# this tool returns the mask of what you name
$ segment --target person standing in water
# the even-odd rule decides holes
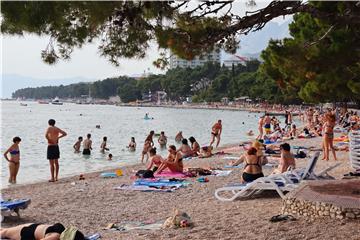
[[[175,139],[175,140],[178,144],[179,143],[183,140],[181,139],[185,139],[184,138],[182,134],[182,131],[180,131],[176,134]]]
[[[91,154],[92,146],[91,134],[87,134],[87,139],[84,140],[83,145],[83,155],[89,155]]]
[[[222,122],[221,120],[217,120],[219,121],[212,126],[211,137],[211,141],[209,146],[213,146],[212,145],[214,142],[216,137],[217,141],[216,146],[217,148],[218,146],[219,145],[222,131]]]
[[[49,126],[45,134],[45,138],[46,138],[48,142],[47,155],[47,159],[49,160],[50,166],[51,178],[48,182],[53,182],[58,181],[58,177],[59,169],[58,159],[60,158],[60,153],[58,143],[60,138],[64,138],[67,134],[66,132],[55,126],[56,121],[54,119],[50,119],[48,122]]]
[[[75,151],[73,152],[77,153],[80,153],[81,142],[83,141],[83,137],[80,136],[78,139],[78,140],[73,146],[73,147]]]
[[[264,120],[264,116],[261,116],[258,122],[258,126],[259,134],[256,139],[258,140],[263,138],[263,132]]]
[[[135,151],[136,149],[136,142],[134,137],[131,137],[131,141],[129,143],[127,147],[128,147],[129,151]]]
[[[267,113],[266,113],[264,118],[264,122],[265,134],[270,134],[271,132],[271,119],[269,114]]]
[[[16,182],[16,178],[19,170],[20,164],[20,155],[19,144],[21,141],[20,137],[14,137],[13,140],[13,144],[8,148],[4,154],[5,159],[9,162],[9,173],[10,171],[9,183],[15,184]],[[10,152],[10,160],[8,156],[8,155]]]
[[[103,137],[103,141],[100,147],[101,148],[100,152],[101,150],[101,153],[105,153],[105,151],[109,151],[109,148],[106,147],[107,143],[107,137],[105,137],[107,136]]]
[[[167,141],[167,137],[165,135],[164,131],[161,131],[160,135],[158,139],[158,142],[161,148],[166,148]]]

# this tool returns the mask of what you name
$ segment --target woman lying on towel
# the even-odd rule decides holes
[[[242,176],[242,181],[245,182],[250,182],[256,180],[257,178],[264,177],[264,175],[262,172],[261,162],[261,158],[257,155],[257,149],[253,147],[251,147],[246,153],[241,156],[239,160],[233,163],[232,165],[235,166],[243,162],[245,163],[245,165]]]
[[[169,153],[169,154],[166,160],[161,163],[163,164],[161,164],[156,172],[158,174],[162,172],[164,170],[168,168],[170,171],[175,172],[183,172],[183,168],[182,155],[181,153],[176,151],[176,147],[174,145],[170,145],[168,149]]]
[[[53,225],[39,224],[30,223],[28,224],[23,224],[15,227],[7,228],[0,229],[0,235],[1,239],[22,240],[85,240],[84,235],[74,227],[65,228],[61,223],[57,223]]]

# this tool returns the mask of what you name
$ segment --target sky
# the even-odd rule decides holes
[[[96,44],[89,44],[80,49],[75,49],[69,61],[60,61],[55,65],[50,65],[43,63],[40,56],[41,52],[48,44],[49,36],[39,37],[35,35],[26,35],[23,37],[15,36],[1,35],[1,59],[2,57],[1,71],[3,79],[7,75],[18,75],[24,77],[28,77],[32,79],[52,79],[83,78],[92,81],[122,75],[139,75],[145,72],[159,73],[163,71],[153,66],[152,62],[158,57],[158,52],[156,44],[152,44],[145,58],[140,60],[136,59],[124,59],[120,61],[120,67],[115,67],[104,58],[99,55]],[[258,7],[254,8],[245,7],[245,1],[239,1],[234,3],[233,9],[235,13],[239,13],[243,14],[245,10],[254,10],[257,8],[264,7],[271,1],[256,1]],[[282,22],[283,18],[275,21]]]

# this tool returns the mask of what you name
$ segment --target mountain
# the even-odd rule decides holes
[[[288,26],[292,19],[290,19],[280,24],[276,22],[270,22],[266,24],[264,28],[259,31],[251,32],[247,35],[241,35],[239,39],[240,41],[239,48],[237,51],[236,55],[238,55],[247,57],[252,58],[260,56],[261,51],[266,48],[270,39],[282,39],[286,37],[290,37],[289,30]],[[224,52],[222,55],[223,60],[228,59],[232,56]]]
[[[50,86],[67,85],[80,82],[91,82],[95,80],[82,77],[65,78],[51,79],[44,79],[34,78],[12,74],[2,74],[1,79],[0,94],[0,98],[11,98],[12,93],[17,90],[23,88],[31,87]]]

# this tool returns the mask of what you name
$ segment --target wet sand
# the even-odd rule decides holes
[[[31,198],[32,202],[28,209],[24,210],[20,221],[15,218],[9,218],[1,226],[6,227],[13,226],[21,223],[34,222],[51,223],[60,222],[66,225],[74,225],[87,234],[98,232],[102,235],[102,239],[226,239],[360,239],[360,221],[336,221],[325,219],[311,221],[299,216],[296,222],[288,221],[276,223],[268,222],[271,217],[280,213],[282,204],[281,198],[275,194],[264,194],[250,199],[231,202],[221,202],[214,197],[214,190],[230,183],[238,183],[241,175],[241,169],[236,169],[227,177],[209,176],[209,183],[198,183],[195,178],[188,178],[192,185],[171,193],[151,192],[133,192],[114,190],[113,188],[122,184],[132,184],[130,177],[137,170],[145,168],[141,164],[123,168],[124,176],[118,178],[108,179],[99,178],[99,173],[85,174],[86,181],[78,181],[78,176],[61,179],[56,183],[44,182],[22,186],[17,186],[2,190],[3,198]],[[164,229],[151,231],[137,230],[126,232],[101,230],[110,223],[116,223],[128,221],[155,221],[164,220],[170,216],[175,208],[188,213],[196,225],[192,228]],[[208,159],[195,159],[184,162],[185,167],[221,167],[232,161],[223,159],[224,156],[219,155]],[[338,179],[351,170],[349,164],[347,152],[337,152],[338,158],[343,164],[329,173]],[[313,146],[320,147],[321,137],[311,139],[299,139],[288,142],[292,145]],[[332,159],[328,162],[319,159],[315,173],[335,163]],[[296,159],[297,167],[305,167],[307,159]],[[272,169],[264,168],[265,175],[269,174]],[[237,152],[231,156],[238,156],[241,152]],[[76,182],[75,186],[70,183]]]

